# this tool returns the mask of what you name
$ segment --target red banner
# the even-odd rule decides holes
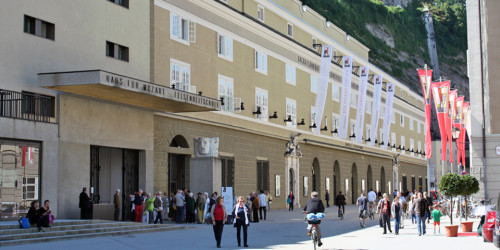
[[[429,159],[432,157],[432,148],[431,125],[431,108],[430,87],[432,80],[432,70],[418,69],[419,78],[421,83],[422,91],[424,99],[425,107],[425,122],[424,126],[425,142],[425,148],[426,158]]]
[[[27,147],[25,146],[20,147],[22,148],[22,157],[21,155],[22,164],[21,164],[24,168],[26,164],[26,153]]]
[[[463,168],[465,169],[466,165],[465,160],[465,144],[466,134],[467,132],[466,125],[468,121],[468,115],[470,111],[470,106],[469,102],[465,102],[463,103],[462,116],[462,123],[461,138],[462,136],[461,143],[461,160]]]
[[[448,113],[448,97],[450,85],[450,81],[443,82],[433,82],[431,85],[438,121],[439,126],[440,130],[442,151],[442,161],[446,160],[447,137],[446,122],[446,117]]]
[[[452,127],[453,114],[455,110],[455,103],[457,96],[457,90],[450,90],[448,98],[449,102],[448,109],[448,115],[446,119],[445,118],[446,128],[446,132],[448,140],[449,150],[449,155],[450,163],[453,163],[453,155],[452,150],[453,152],[452,139],[453,139],[452,134]]]

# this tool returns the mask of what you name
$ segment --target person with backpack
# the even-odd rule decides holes
[[[383,195],[383,199],[380,201],[379,206],[379,215],[382,219],[382,222],[384,230],[383,234],[387,234],[387,228],[392,234],[391,225],[390,227],[391,209],[391,203],[388,198],[388,196],[385,192]]]

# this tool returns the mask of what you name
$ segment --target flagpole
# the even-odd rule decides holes
[[[428,179],[427,187],[430,189],[431,187],[430,183],[432,182],[430,175],[431,159],[426,156],[425,156],[427,159],[427,177],[428,175],[427,181]],[[425,81],[427,82],[428,78],[427,71],[427,64],[424,65],[425,75]],[[425,97],[425,90],[423,90],[424,99],[424,112],[425,112],[427,108],[426,107],[427,104],[425,102],[426,102]],[[433,172],[433,178],[435,179],[435,177]],[[424,130],[426,130],[425,127],[424,125]],[[436,181],[434,179],[434,184],[435,182]],[[426,83],[429,84],[431,84],[430,83]],[[430,190],[426,190],[429,191],[431,191]],[[428,131],[430,131],[429,129]],[[428,151],[427,153],[429,153]],[[432,82],[432,79],[431,80]],[[430,192],[429,193],[430,195]]]

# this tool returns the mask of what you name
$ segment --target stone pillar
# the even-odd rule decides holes
[[[222,177],[221,161],[218,155],[219,138],[209,138],[201,137],[199,138],[194,138],[194,146],[195,158],[190,159],[190,185],[192,193],[203,192],[208,192],[209,194],[215,191],[221,193]]]

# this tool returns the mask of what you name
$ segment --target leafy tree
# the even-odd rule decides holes
[[[440,181],[439,184],[439,188],[442,194],[448,197],[450,197],[450,212],[448,213],[450,218],[451,224],[452,226],[453,224],[453,218],[452,214],[453,210],[453,198],[459,195],[463,194],[463,183],[462,179],[460,175],[456,173],[449,173],[442,176]]]
[[[461,178],[462,185],[462,190],[461,195],[465,197],[465,202],[467,202],[467,196],[477,193],[479,190],[479,183],[477,179],[473,176],[469,175],[462,175]],[[466,221],[468,217],[467,214],[467,209],[465,211],[465,215]],[[465,203],[465,208],[467,208],[467,203],[466,205]]]

